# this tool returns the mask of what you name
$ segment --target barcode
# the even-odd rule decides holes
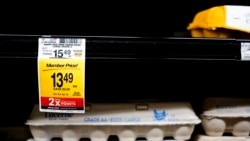
[[[63,38],[59,40],[59,43],[70,43],[77,44],[81,44],[82,39],[75,39],[77,38],[73,39],[74,38],[68,39]]]

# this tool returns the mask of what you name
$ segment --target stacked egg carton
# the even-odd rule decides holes
[[[201,114],[202,126],[204,130],[206,135],[197,135],[195,139],[197,141],[250,141],[249,135],[250,129],[250,99],[236,98],[211,97],[205,99],[203,107],[203,113]],[[225,133],[230,134],[226,136],[225,137]]]
[[[64,141],[78,141],[82,139],[89,139],[92,141],[107,141],[110,136],[114,135],[118,137],[119,141],[134,141],[139,138],[143,138],[149,141],[161,141],[167,137],[171,137],[175,140],[182,141],[190,139],[194,129],[195,125],[201,122],[194,112],[189,102],[143,102],[138,103],[91,103],[86,106],[86,113],[82,114],[76,113],[72,114],[66,113],[51,113],[39,112],[39,105],[35,106],[30,117],[26,123],[30,128],[31,133],[33,137],[32,141],[49,141],[53,138],[60,138]]]
[[[236,5],[223,5],[219,6],[215,6],[207,9],[205,9],[197,13],[194,17],[192,23],[189,24],[187,28],[191,32],[191,36],[194,37],[218,38],[232,38],[249,39],[250,37],[250,6]]]

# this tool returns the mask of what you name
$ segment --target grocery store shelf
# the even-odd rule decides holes
[[[208,60],[235,61],[240,60],[240,47],[241,41],[234,39],[222,39],[200,38],[176,38],[164,37],[160,38],[148,37],[140,37],[118,36],[81,36],[59,35],[48,36],[34,35],[20,35],[2,34],[0,37],[0,58],[37,58],[38,42],[38,37],[71,38],[86,38],[86,57],[87,61],[154,61],[179,60],[190,60],[199,61]]]
[[[153,99],[160,99],[162,100],[173,99],[195,101],[206,96],[228,96],[232,93],[237,92],[237,96],[250,97],[245,95],[245,89],[239,89],[236,84],[244,88],[248,87],[248,84],[241,80],[250,72],[249,61],[240,61],[241,55],[240,56],[241,41],[234,39],[210,39],[180,38],[156,38],[134,37],[115,37],[107,36],[103,37],[97,36],[52,36],[55,37],[69,37],[86,38],[86,76],[85,80],[86,90],[86,101],[119,102],[125,102],[130,100]],[[16,126],[23,125],[30,113],[34,104],[38,104],[38,92],[37,61],[38,39],[42,35],[0,35],[0,57],[1,65],[3,69],[1,70],[3,83],[2,88],[8,91],[3,94],[3,99],[10,100],[13,104],[6,106],[5,103],[0,104],[3,114],[8,112],[8,116],[1,117],[0,125],[9,125]],[[20,116],[16,113],[9,113],[9,111],[15,111],[21,109],[23,116]]]

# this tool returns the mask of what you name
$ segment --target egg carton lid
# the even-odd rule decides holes
[[[223,117],[227,118],[228,117],[234,118],[243,117],[241,118],[246,118],[250,117],[250,99],[244,98],[225,97],[209,97],[204,100],[203,107],[203,111],[201,115],[203,117]]]
[[[201,121],[198,116],[194,112],[190,103],[188,102],[153,102],[149,103],[143,102],[145,103],[90,103],[86,105],[86,113],[57,113],[39,112],[39,106],[35,105],[29,119],[27,120],[26,124],[32,126],[55,125],[112,125],[116,126],[123,125],[167,125],[190,124],[199,124]]]

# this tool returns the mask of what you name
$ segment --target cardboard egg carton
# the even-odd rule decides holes
[[[177,140],[188,140],[191,136],[195,126],[201,122],[194,112],[189,102],[172,102],[162,103],[154,102],[152,103],[93,103],[87,106],[86,107],[86,113],[82,114],[72,113],[51,113],[39,112],[39,105],[35,106],[29,119],[26,123],[29,127],[35,141],[48,141],[55,137],[63,138],[63,141],[78,141],[82,138],[89,138],[93,141],[106,141],[110,135],[117,135],[120,141],[135,141],[136,138],[141,137],[148,139],[146,140],[162,141],[166,137],[172,137]]]
[[[250,138],[248,137],[243,137],[227,136],[221,136],[217,137],[213,136],[200,135],[196,135],[193,141],[250,141]]]
[[[237,136],[249,136],[250,128],[250,99],[238,98],[227,98],[219,97],[217,98],[209,98],[205,99],[203,109],[203,113],[201,114],[202,124],[203,127],[205,131],[206,135],[213,136],[221,136],[225,133],[232,133],[232,135]]]

